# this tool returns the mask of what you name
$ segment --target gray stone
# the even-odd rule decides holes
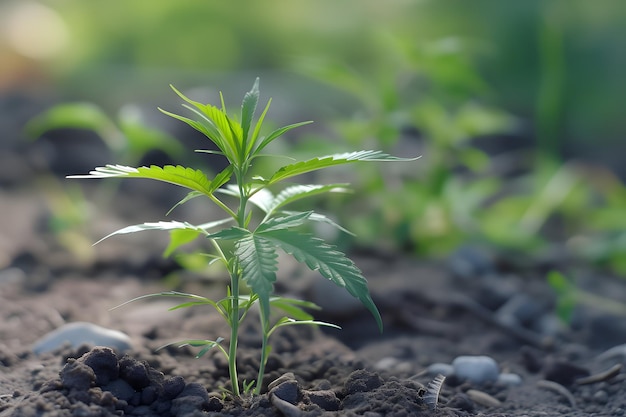
[[[131,342],[129,336],[119,331],[108,329],[91,323],[83,322],[72,322],[64,325],[50,332],[34,343],[32,349],[35,354],[41,354],[54,351],[68,343],[72,348],[76,348],[84,344],[95,346],[100,346],[109,347],[119,352],[123,352],[131,348]]]
[[[518,374],[512,373],[501,373],[498,377],[497,382],[500,384],[511,387],[512,386],[518,386],[522,384],[522,379]]]
[[[452,365],[444,363],[432,363],[427,369],[429,375],[434,376],[440,374],[447,377],[448,376],[452,375],[454,372],[454,368]]]
[[[499,372],[499,368],[494,359],[488,356],[459,356],[451,363],[454,369],[454,373],[458,378],[479,384],[496,381],[498,378]]]
[[[270,394],[279,398],[292,404],[296,404],[300,395],[300,389],[297,380],[287,380],[274,387],[270,390]]]
[[[286,417],[299,417],[303,415],[303,412],[297,406],[286,401],[282,399],[275,395],[270,395],[270,400],[273,405]]]

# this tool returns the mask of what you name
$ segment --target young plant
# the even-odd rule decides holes
[[[276,252],[280,249],[358,298],[371,313],[382,331],[381,316],[369,293],[366,280],[354,262],[322,239],[295,229],[309,222],[323,222],[339,227],[327,217],[312,210],[299,212],[285,210],[287,205],[299,200],[324,193],[346,191],[346,184],[326,184],[288,185],[275,195],[269,188],[303,174],[335,166],[363,161],[407,161],[412,159],[394,157],[379,151],[361,151],[324,156],[285,165],[267,177],[252,176],[250,170],[255,159],[268,156],[262,153],[271,142],[290,130],[311,122],[298,123],[278,128],[265,136],[261,136],[261,127],[270,105],[269,101],[254,125],[253,119],[259,98],[259,79],[244,97],[239,121],[229,117],[222,96],[220,108],[191,100],[174,88],[194,117],[189,118],[160,109],[163,113],[182,121],[206,135],[217,147],[217,151],[201,150],[197,151],[220,155],[228,159],[229,165],[211,180],[200,170],[178,166],[133,167],[118,165],[99,167],[87,175],[75,175],[70,178],[144,178],[171,183],[190,191],[175,207],[197,197],[207,198],[224,211],[227,217],[198,225],[177,221],[146,223],[123,228],[105,237],[147,230],[164,230],[172,232],[170,249],[201,236],[207,237],[214,250],[210,262],[221,261],[231,277],[224,299],[216,301],[197,295],[170,291],[138,297],[173,296],[187,299],[172,309],[209,304],[222,316],[230,328],[230,339],[227,347],[222,346],[223,338],[212,340],[186,340],[180,343],[202,348],[197,357],[217,347],[227,358],[233,395],[240,396],[240,389],[237,374],[237,343],[240,324],[252,307],[258,304],[262,339],[261,359],[253,393],[260,393],[267,359],[270,352],[269,337],[280,327],[299,324],[333,325],[315,321],[302,309],[316,307],[313,303],[276,296],[272,293],[278,267]],[[270,309],[281,310],[287,315],[275,321],[270,320]],[[222,198],[234,198],[236,202],[231,208]],[[244,382],[244,391],[251,391],[252,384]],[[259,217],[253,217],[253,211],[261,212]],[[228,224],[232,224],[219,230],[215,229]]]

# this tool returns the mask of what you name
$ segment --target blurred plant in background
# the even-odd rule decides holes
[[[626,55],[622,53],[626,29],[626,2],[531,0],[521,2],[408,0],[361,0],[301,2],[270,0],[260,3],[210,2],[199,0],[136,2],[115,5],[99,2],[14,0],[0,4],[0,61],[0,92],[15,84],[31,90],[53,91],[62,101],[94,101],[106,108],[119,108],[130,102],[164,102],[167,82],[186,87],[218,84],[228,95],[242,93],[250,74],[262,76],[268,92],[289,106],[275,107],[277,122],[300,117],[301,112],[318,121],[291,145],[293,154],[337,151],[337,136],[363,146],[381,148],[399,155],[424,154],[414,172],[398,165],[382,172],[366,167],[353,182],[374,196],[382,188],[390,189],[391,201],[334,202],[352,230],[368,242],[425,255],[444,255],[461,245],[479,243],[526,250],[546,248],[552,242],[564,242],[573,251],[626,274],[623,255],[626,251],[624,171],[625,96]],[[372,222],[372,212],[381,216]],[[369,216],[357,216],[366,209]]]
[[[71,135],[73,130],[80,130],[92,132],[101,140],[109,157],[130,165],[138,165],[148,153],[158,151],[174,160],[184,152],[184,146],[165,133],[145,125],[141,118],[139,109],[130,105],[123,108],[115,121],[96,105],[84,102],[60,104],[33,118],[24,128],[31,139],[41,138],[51,131],[62,131],[66,135]],[[92,203],[86,200],[81,189],[75,186],[64,185],[53,175],[48,175],[41,182],[41,188],[48,204],[50,214],[48,222],[48,226],[59,243],[82,261],[89,262],[93,257],[92,241],[87,227],[94,222],[91,207],[101,205],[111,199],[119,182],[112,182],[98,188]]]

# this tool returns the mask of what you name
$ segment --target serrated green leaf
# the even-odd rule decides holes
[[[401,158],[392,156],[381,151],[364,150],[359,151],[330,155],[311,159],[284,166],[274,173],[267,183],[269,185],[273,184],[291,177],[318,170],[334,166],[362,161],[367,162],[406,161],[412,161],[419,158]]]
[[[283,311],[288,314],[291,318],[299,320],[312,320],[313,316],[305,311],[299,306],[293,304],[285,300],[271,300],[270,305],[274,308],[279,309]]]
[[[216,190],[215,186],[205,175],[202,171],[191,168],[187,168],[179,165],[177,166],[168,165],[161,167],[153,165],[149,167],[144,166],[137,168],[120,165],[107,165],[104,167],[97,167],[87,175],[71,175],[66,178],[105,178],[118,177],[137,178],[152,179],[169,183],[197,191],[209,196]]]
[[[190,105],[182,105],[200,117],[199,120],[194,120],[160,109],[163,113],[186,123],[207,136],[210,140],[214,142],[231,163],[239,162],[241,154],[241,148],[242,128],[237,122],[230,121],[225,111],[209,104],[203,104],[190,99],[180,92],[175,87],[171,86],[177,95]]]
[[[311,320],[313,319],[307,320],[299,320],[287,317],[283,317],[276,322],[272,327],[268,333],[268,337],[277,329],[281,327],[292,325],[309,325],[330,327],[332,328],[341,329],[341,327],[331,323],[321,321]]]
[[[279,229],[258,234],[272,242],[286,252],[292,255],[297,260],[306,264],[310,269],[319,271],[321,275],[338,285],[347,289],[350,294],[359,299],[374,317],[380,330],[382,331],[382,320],[380,314],[371,297],[367,285],[367,281],[353,261],[322,240],[311,235],[284,229]]]
[[[259,78],[257,77],[251,90],[245,94],[242,104],[241,115],[242,138],[245,142],[245,146],[246,152],[249,152],[250,148],[253,144],[249,137],[249,131],[258,102],[260,94],[259,85]]]
[[[312,213],[311,210],[307,212],[298,212],[296,213],[278,217],[273,217],[262,223],[258,226],[255,233],[264,233],[269,232],[275,230],[292,228],[297,227],[305,223]]]
[[[345,233],[352,236],[356,236],[354,233],[338,224],[334,221],[328,217],[320,213],[312,212],[308,219],[308,220],[328,224]],[[289,211],[281,211],[281,213],[289,215],[290,214],[294,214],[297,212]]]
[[[232,240],[237,240],[242,239],[252,233],[246,229],[237,226],[233,226],[233,227],[226,229],[221,230],[215,233],[209,234],[207,237],[211,239]]]
[[[249,202],[255,205],[267,214],[270,210],[275,197],[271,191],[265,188],[262,188],[254,193],[249,200]]]
[[[206,234],[207,230],[233,220],[232,218],[227,218],[219,220],[198,225],[193,225],[187,222],[173,221],[169,221],[151,222],[128,226],[111,233],[94,243],[95,245],[110,237],[115,235],[126,234],[150,230],[161,230],[165,231],[180,230],[187,230]]]
[[[182,199],[175,204],[167,211],[166,216],[170,216],[169,215],[174,209],[183,204],[195,198],[202,196],[204,196],[204,194],[198,191],[191,191]]]
[[[250,235],[237,241],[235,245],[235,253],[242,271],[242,278],[257,296],[265,320],[269,320],[270,306],[270,295],[273,289],[273,284],[276,280],[277,262],[277,254],[274,245],[269,241],[255,234]]]
[[[219,131],[215,125],[205,116],[198,110],[188,106],[184,106],[196,114],[200,117],[200,121],[194,120],[165,110],[161,108],[157,109],[166,115],[188,124],[191,127],[203,134],[208,138],[226,155],[226,146],[223,140],[220,136]]]
[[[294,185],[286,188],[276,195],[264,211],[267,213],[271,213],[284,206],[304,198],[328,192],[349,192],[346,187],[350,184],[342,183],[340,184],[316,185]]]
[[[106,239],[115,235],[126,234],[149,230],[165,230],[184,229],[196,231],[200,234],[203,230],[187,222],[171,221],[166,222],[162,221],[160,222],[152,222],[128,226],[113,232],[97,241],[94,245],[99,243]]]
[[[198,230],[181,229],[170,231],[170,239],[168,245],[163,253],[163,257],[167,258],[175,251],[180,247],[193,241],[199,237],[200,233]]]

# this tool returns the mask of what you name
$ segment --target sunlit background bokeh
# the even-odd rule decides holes
[[[575,227],[566,228],[569,238],[592,231],[591,237],[622,224],[617,214],[626,204],[622,186],[609,172],[626,177],[624,154],[626,150],[626,1],[550,0],[499,1],[487,0],[323,0],[211,1],[207,0],[99,2],[79,0],[3,0],[0,4],[0,95],[23,94],[50,102],[88,101],[103,107],[110,115],[133,104],[154,110],[146,120],[162,118],[155,107],[176,103],[169,84],[215,99],[215,91],[223,91],[233,109],[257,76],[261,77],[262,95],[274,97],[272,117],[280,124],[315,119],[315,128],[305,132],[300,149],[340,146],[340,150],[371,147],[402,154],[423,152],[416,174],[400,171],[379,182],[375,174],[363,174],[361,187],[371,193],[392,192],[388,202],[376,207],[382,219],[350,225],[368,242],[375,242],[378,235],[391,232],[396,246],[436,253],[453,249],[470,236],[482,236],[502,244],[519,244],[516,237],[503,235],[516,229],[527,244],[556,211]],[[591,217],[593,196],[580,192],[581,168],[568,163],[573,159],[600,168],[596,183],[603,201],[615,197],[610,225]],[[503,181],[520,161],[521,169],[538,176],[527,180],[523,199],[492,199],[516,188]],[[527,150],[508,159],[507,150]],[[621,247],[626,248],[626,234],[620,233]],[[457,178],[459,168],[471,177]],[[317,140],[327,134],[329,143]],[[487,200],[491,211],[483,210]]]
[[[527,120],[538,135],[549,135],[558,149],[594,144],[586,153],[602,153],[601,144],[616,145],[623,141],[626,124],[624,113],[626,54],[626,3],[619,1],[590,2],[582,0],[558,1],[527,0],[522,2],[397,0],[301,1],[226,2],[198,0],[135,2],[112,2],[5,0],[0,5],[0,88],[54,88],[63,96],[120,104],[140,98],[168,95],[167,84],[212,85],[214,80],[224,91],[230,87],[217,82],[239,80],[247,86],[255,75],[272,74],[279,79],[305,79],[299,101],[318,103],[309,83],[316,68],[345,67],[375,85],[385,83],[401,88],[407,69],[421,73],[423,85],[420,94],[443,88],[461,100],[485,100]]]

